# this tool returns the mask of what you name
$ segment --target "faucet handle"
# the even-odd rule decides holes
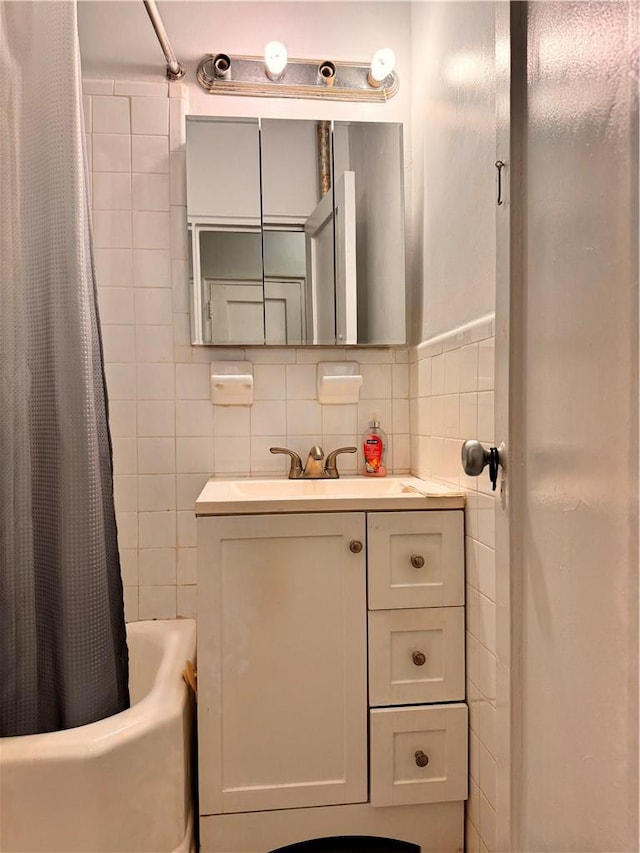
[[[339,478],[339,473],[337,467],[337,455],[344,453],[353,453],[357,452],[357,447],[353,446],[345,446],[330,452],[327,457],[325,465],[325,473],[328,478]]]
[[[293,451],[286,448],[278,447],[271,447],[269,451],[273,454],[281,454],[288,455],[291,459],[290,467],[288,475],[288,479],[296,479],[301,477],[303,469],[302,466],[302,461],[299,455]]]

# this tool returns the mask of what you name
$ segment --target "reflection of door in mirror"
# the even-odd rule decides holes
[[[196,226],[199,248],[198,257],[199,279],[202,283],[204,308],[202,322],[205,339],[222,343],[262,343],[264,339],[264,319],[262,265],[262,241],[260,231],[239,231],[213,230],[211,226]]]
[[[310,343],[335,342],[334,267],[333,201],[331,194],[327,193],[305,221],[305,246],[307,282],[307,327],[310,331]]]
[[[356,206],[355,171],[345,171],[337,178],[334,193],[335,265],[335,302],[336,324],[336,342],[346,344],[358,344],[357,274],[356,267]]]
[[[319,343],[335,337],[336,343],[357,344],[357,288],[355,243],[356,233],[355,210],[355,177],[353,172],[345,172],[336,184],[333,194],[327,193],[308,218],[305,225],[308,295],[308,328],[313,330],[309,343]]]
[[[263,232],[264,262],[265,311],[266,344],[302,344],[307,343],[305,307],[306,296],[305,287],[305,270],[304,233],[299,230],[282,230],[271,228]]]
[[[330,166],[331,160],[329,127],[324,136],[318,132],[323,123],[312,121],[263,119],[261,125],[263,226],[265,238],[265,288],[270,278],[281,280],[292,276],[284,274],[281,251],[278,266],[273,257],[271,268],[267,269],[267,242],[275,234],[289,234],[287,247],[291,248],[295,239],[296,280],[299,284],[300,304],[302,311],[301,343],[334,344],[336,340],[335,317],[333,209]],[[275,334],[269,328],[271,312],[267,307],[267,339]],[[292,330],[287,330],[287,342],[295,342]],[[326,182],[321,181],[325,162]]]

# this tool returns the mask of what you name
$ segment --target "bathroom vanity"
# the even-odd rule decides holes
[[[209,480],[196,504],[198,545],[198,681],[199,781],[201,850],[219,853],[264,853],[313,838],[336,836],[381,836],[415,844],[425,853],[462,850],[467,781],[467,707],[465,703],[463,495],[411,477],[379,479],[348,478],[331,481]]]

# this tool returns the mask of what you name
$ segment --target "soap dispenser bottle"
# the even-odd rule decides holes
[[[368,427],[365,431],[362,438],[362,446],[363,464],[362,473],[366,476],[375,476],[382,477],[386,476],[387,471],[386,464],[386,456],[388,443],[386,435],[381,428],[377,415],[374,413]]]

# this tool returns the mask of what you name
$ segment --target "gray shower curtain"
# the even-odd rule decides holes
[[[0,2],[0,346],[0,737],[82,726],[128,707],[128,664],[112,485],[112,462],[92,255],[83,144],[80,73],[75,1]]]

